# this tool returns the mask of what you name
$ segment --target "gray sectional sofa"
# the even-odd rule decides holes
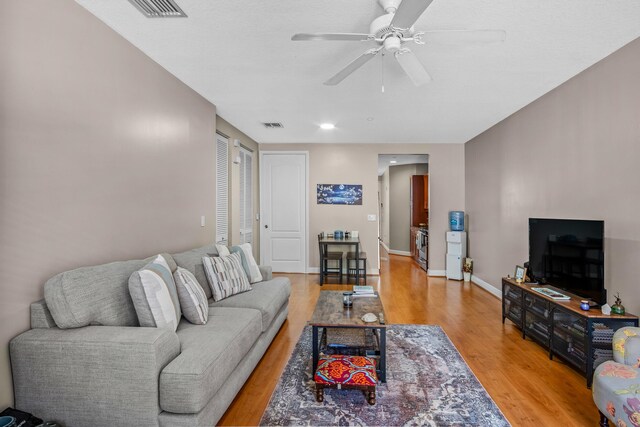
[[[140,327],[128,290],[128,277],[147,263],[149,259],[119,262],[67,271],[51,278],[45,285],[45,299],[31,305],[31,329],[12,340],[10,344],[16,407],[45,419],[58,421],[66,426],[211,426],[216,424],[253,370],[287,317],[291,282],[285,277],[272,278],[270,268],[260,267],[264,281],[252,285],[253,290],[216,302],[210,301],[208,322],[204,325],[189,324],[183,317],[176,332],[163,329]],[[216,253],[215,246],[207,246],[166,257],[173,271],[178,265],[191,271],[203,287],[207,296],[212,297],[200,258]]]

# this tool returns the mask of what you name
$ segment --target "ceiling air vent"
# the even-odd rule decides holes
[[[139,10],[148,18],[158,18],[181,17],[187,17],[183,10],[172,0],[129,0],[129,2],[135,6]]]
[[[282,123],[274,122],[266,122],[268,123],[263,123],[264,126],[269,129],[278,128],[283,128],[283,127]]]

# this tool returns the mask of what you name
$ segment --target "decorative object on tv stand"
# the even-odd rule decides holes
[[[625,313],[625,307],[623,306],[618,291],[615,298],[615,302],[613,306],[611,306],[611,313],[613,314],[624,315]]]
[[[521,266],[516,266],[515,272],[514,274],[514,278],[517,283],[522,283],[525,281],[526,275],[526,268],[525,268]]]
[[[362,205],[363,192],[362,185],[340,184],[317,184],[317,204],[346,205]]]
[[[590,305],[588,300],[581,300],[580,308],[584,311],[589,311],[590,309]]]
[[[473,259],[471,258],[465,258],[464,261],[462,269],[463,271],[463,277],[465,282],[470,282],[472,273],[473,271]]]

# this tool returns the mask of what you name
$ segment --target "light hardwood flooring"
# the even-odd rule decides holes
[[[508,321],[501,323],[501,304],[497,298],[473,284],[430,277],[408,257],[390,255],[388,262],[382,262],[381,278],[369,276],[368,284],[377,288],[383,301],[389,324],[428,324],[441,325],[472,370],[513,426],[594,426],[598,424],[598,413],[584,378],[568,366],[557,360],[550,361],[547,352],[534,342],[522,339],[520,331]],[[223,425],[257,425],[293,349],[306,323],[310,319],[320,290],[348,290],[350,285],[318,285],[319,275],[290,274],[292,289],[288,318],[262,359],[220,422]]]

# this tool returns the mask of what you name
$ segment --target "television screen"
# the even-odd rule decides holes
[[[604,222],[595,220],[543,219],[539,218],[529,218],[529,276],[535,281],[544,282],[591,300],[601,305],[606,303],[606,292],[604,286]]]

